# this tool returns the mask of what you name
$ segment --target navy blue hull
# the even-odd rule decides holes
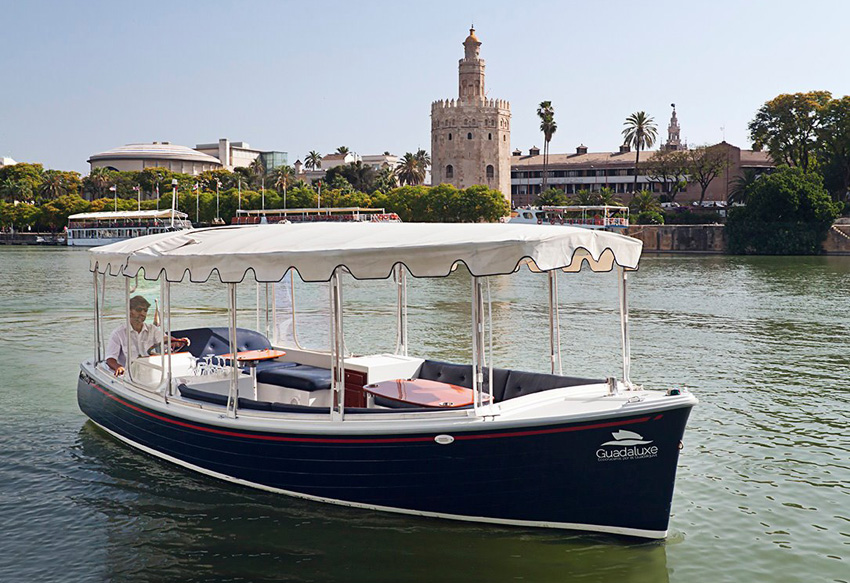
[[[234,430],[186,420],[154,411],[120,397],[83,374],[77,387],[80,409],[99,425],[135,443],[197,467],[251,483],[301,494],[351,503],[506,522],[519,521],[599,526],[605,529],[633,529],[663,533],[667,529],[680,443],[691,407],[596,422],[551,425],[511,430],[453,432],[454,442],[446,446],[435,443],[435,433],[366,436],[302,435]],[[646,443],[639,445],[611,445],[613,431],[626,430],[638,433]]]

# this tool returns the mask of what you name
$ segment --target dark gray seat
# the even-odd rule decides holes
[[[257,378],[258,382],[296,389],[309,392],[330,389],[331,385],[331,370],[307,365],[293,365],[293,363],[279,363],[280,366],[269,366],[257,369]]]
[[[510,370],[508,375],[502,401],[525,395],[556,388],[606,382],[603,380],[576,377],[570,377],[548,374]]]
[[[173,337],[187,337],[192,341],[187,351],[197,358],[201,358],[212,355],[226,354],[230,352],[229,327],[206,327],[171,331]],[[237,352],[252,350],[262,350],[271,348],[271,342],[262,334],[253,330],[242,328],[236,328],[236,338]]]

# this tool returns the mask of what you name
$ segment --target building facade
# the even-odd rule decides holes
[[[459,76],[458,99],[433,101],[431,108],[431,172],[433,185],[445,183],[461,188],[481,184],[500,191],[510,200],[511,185],[510,104],[507,100],[487,99],[485,89],[485,61],[479,57],[481,43],[476,36],[473,28],[464,42],[464,56],[459,62]]]
[[[187,147],[173,144],[169,142],[155,142],[149,143],[130,144],[92,155],[88,161],[92,169],[103,167],[119,171],[139,171],[152,167],[163,167],[173,172],[196,175],[207,170],[221,168],[222,164],[218,158],[206,154]]]
[[[586,146],[577,146],[575,154],[550,154],[547,170],[547,187],[561,189],[569,196],[581,190],[597,192],[603,188],[609,188],[626,203],[630,200],[634,189],[635,166],[635,152],[626,145],[620,146],[619,152],[589,152]],[[710,183],[706,192],[705,201],[726,201],[736,179],[749,169],[759,174],[771,170],[775,165],[768,153],[741,149],[724,141],[714,146],[725,149],[727,159],[726,168]],[[535,146],[525,156],[519,149],[513,152],[511,166],[511,203],[513,208],[532,205],[541,193],[543,170],[543,157]],[[689,148],[681,141],[679,123],[674,105],[668,129],[668,138],[659,151],[641,152],[640,160],[641,164],[660,154],[670,151],[685,151]],[[644,174],[639,174],[637,189],[661,194],[669,191],[669,186]],[[691,203],[700,199],[701,187],[697,183],[689,182],[687,188],[676,195],[676,203]]]
[[[260,158],[268,174],[277,167],[288,164],[288,152],[270,151],[263,151],[253,148],[246,142],[232,142],[226,138],[222,138],[216,143],[200,144],[196,145],[195,150],[218,159],[224,168],[231,171],[238,167],[248,167],[255,159]]]

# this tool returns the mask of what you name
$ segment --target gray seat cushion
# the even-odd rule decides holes
[[[257,370],[257,378],[258,382],[296,389],[309,392],[330,389],[331,383],[331,370],[307,365],[298,365],[292,366],[292,363],[279,363],[285,366],[270,366]]]
[[[525,395],[556,388],[606,382],[603,380],[574,377],[568,377],[556,375],[511,370],[508,375],[502,400],[506,400]]]

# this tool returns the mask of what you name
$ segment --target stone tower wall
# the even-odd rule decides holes
[[[464,43],[465,57],[459,60],[458,73],[458,99],[433,101],[431,108],[431,165],[432,184],[448,183],[462,189],[481,184],[500,191],[509,203],[511,198],[510,105],[507,100],[487,99],[484,83],[484,60],[479,58],[480,41],[475,37],[474,30],[470,30],[470,35]]]

